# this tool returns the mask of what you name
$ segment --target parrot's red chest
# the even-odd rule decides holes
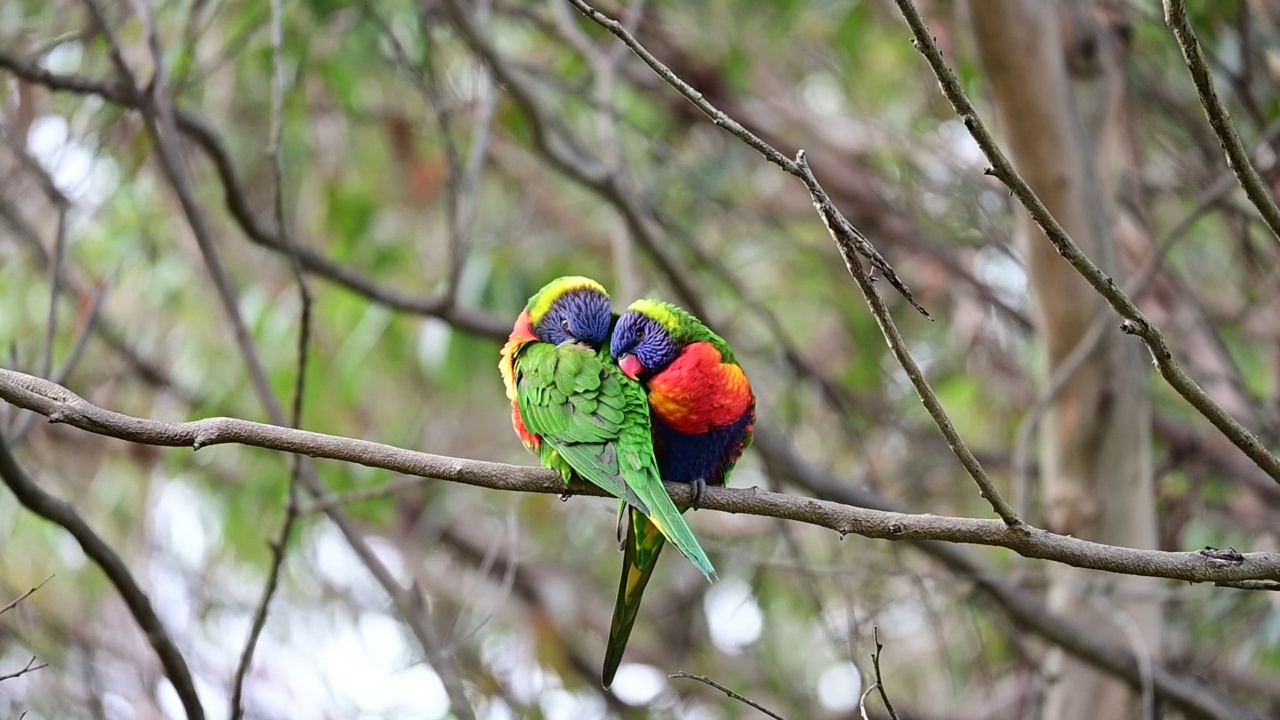
[[[649,381],[649,399],[654,414],[674,431],[687,434],[701,434],[738,423],[752,406],[754,399],[748,380],[739,365],[724,362],[718,350],[709,341],[689,344],[680,356]]]

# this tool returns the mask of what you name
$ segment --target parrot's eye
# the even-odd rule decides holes
[[[562,328],[566,333],[570,333],[570,323],[567,317],[562,319],[560,324]]]
[[[644,341],[646,335],[647,329],[645,324],[639,324],[635,332],[635,336],[637,343]]]

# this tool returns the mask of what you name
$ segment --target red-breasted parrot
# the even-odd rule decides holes
[[[666,302],[644,299],[634,302],[618,320],[612,332],[610,352],[624,375],[641,383],[648,397],[655,454],[663,481],[692,483],[695,493],[693,508],[697,508],[706,484],[725,485],[736,462],[751,442],[755,417],[755,399],[749,382],[727,343],[686,310]],[[621,660],[645,589],[664,544],[663,532],[640,514],[624,505],[620,511],[625,530],[623,566],[602,675],[603,686],[610,687]]]
[[[654,452],[648,402],[639,381],[625,376],[611,358],[607,344],[615,319],[606,290],[596,282],[584,277],[562,277],[552,281],[529,299],[501,353],[500,370],[512,409],[513,427],[529,451],[537,453],[543,465],[561,472],[567,483],[575,474],[608,491],[659,529],[709,580],[715,576],[713,566],[663,486]]]

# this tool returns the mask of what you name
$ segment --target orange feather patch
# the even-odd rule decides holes
[[[662,372],[654,376],[649,383],[649,400],[656,415],[678,433],[699,434],[730,425],[741,419],[753,402],[753,396],[749,382],[741,368],[737,364],[724,363],[718,350],[708,341],[688,345],[681,355]]]
[[[525,446],[531,450],[537,450],[541,439],[529,432],[524,424],[519,411],[517,395],[517,381],[515,369],[516,357],[520,348],[527,343],[538,340],[532,330],[528,312],[524,310],[518,317],[507,342],[502,348],[499,368],[503,379],[506,395],[511,402],[513,427]]]

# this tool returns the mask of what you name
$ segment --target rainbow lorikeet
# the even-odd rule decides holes
[[[645,392],[636,380],[624,376],[609,354],[607,344],[615,319],[606,290],[595,281],[582,277],[562,277],[550,282],[529,299],[501,353],[499,367],[512,408],[512,424],[527,449],[538,454],[543,465],[559,471],[567,483],[575,474],[604,489],[658,528],[709,580],[715,575],[712,565],[663,486],[653,448],[653,441]]]
[[[634,302],[618,320],[612,333],[610,350],[624,376],[640,381],[648,396],[654,444],[660,474],[664,481],[691,483],[694,487],[693,508],[697,508],[706,485],[724,485],[736,462],[751,442],[755,417],[755,399],[749,382],[727,343],[686,310],[666,302],[644,299]],[[663,533],[639,513],[624,506],[620,512],[625,529],[624,560],[602,675],[603,686],[609,687],[621,661],[646,586],[664,544]]]

